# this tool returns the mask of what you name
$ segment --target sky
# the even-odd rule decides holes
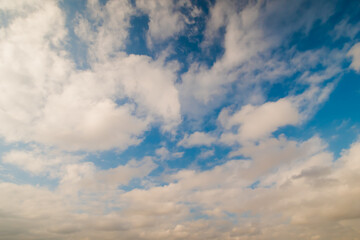
[[[0,239],[9,240],[156,240],[274,240],[360,240],[360,233],[360,3],[355,0],[222,0],[45,0],[0,0]]]

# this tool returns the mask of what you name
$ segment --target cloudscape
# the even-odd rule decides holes
[[[0,240],[305,240],[360,240],[360,2],[355,0],[65,0],[0,0]]]

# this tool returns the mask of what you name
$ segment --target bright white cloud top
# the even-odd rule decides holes
[[[255,240],[286,239],[351,240],[360,239],[360,117],[358,109],[360,97],[360,6],[357,1],[261,0],[257,1],[183,0],[179,1],[143,0],[88,0],[81,1],[59,0],[0,0],[0,239],[12,240],[49,239],[65,240],[130,239],[159,240],[178,239]]]

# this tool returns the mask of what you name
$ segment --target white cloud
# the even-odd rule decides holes
[[[149,115],[164,123],[163,130],[170,131],[179,124],[181,120],[180,111],[180,104],[178,98],[178,91],[175,86],[176,76],[179,67],[176,61],[168,62],[161,56],[156,60],[144,55],[128,55],[123,52],[128,32],[130,17],[135,14],[134,10],[129,2],[121,1],[109,1],[104,7],[100,7],[99,3],[93,2],[88,6],[88,10],[93,13],[93,18],[102,23],[96,30],[89,29],[89,22],[83,17],[79,17],[79,23],[77,27],[78,33],[88,45],[89,49],[89,53],[93,55],[90,63],[99,81],[105,79],[115,85],[111,86],[117,91],[110,97],[119,99],[128,98],[136,103],[138,106],[137,112],[141,115]],[[114,32],[121,31],[120,38],[118,34],[114,34]],[[107,48],[103,47],[109,45],[108,50],[104,52]]]
[[[184,152],[172,152],[172,153],[165,147],[161,147],[155,150],[155,154],[160,157],[160,160],[164,160],[173,159],[181,158],[183,156]]]
[[[206,27],[204,49],[219,40],[219,29],[224,28],[224,52],[211,67],[191,62],[190,70],[181,76],[182,83],[177,83],[179,63],[166,61],[166,55],[155,58],[141,55],[127,55],[125,51],[131,15],[138,14],[130,1],[105,1],[89,0],[86,11],[77,17],[75,31],[88,49],[88,70],[78,70],[63,44],[68,41],[64,14],[55,1],[20,1],[0,1],[0,7],[10,18],[0,29],[0,89],[0,134],[7,142],[36,142],[29,150],[11,149],[2,155],[0,171],[7,173],[7,167],[15,166],[29,173],[50,180],[51,188],[21,184],[21,179],[9,178],[9,184],[0,173],[0,239],[125,239],[229,239],[267,240],[272,239],[356,239],[359,235],[360,208],[355,203],[360,202],[359,173],[360,142],[356,142],[335,161],[327,148],[326,143],[316,136],[304,141],[289,140],[283,135],[273,138],[272,133],[283,126],[299,124],[310,117],[328,97],[334,86],[331,80],[340,72],[345,50],[322,49],[299,52],[294,47],[283,59],[272,50],[286,41],[286,37],[295,31],[308,32],[315,20],[327,21],[332,8],[320,1],[309,9],[303,0],[290,5],[286,0],[252,3],[218,1],[210,9],[211,15]],[[186,135],[177,145],[187,148],[202,146],[210,147],[219,141],[215,134],[222,134],[220,141],[232,145],[237,142],[241,145],[234,147],[227,157],[239,160],[221,159],[221,164],[207,170],[184,169],[180,170],[168,169],[159,176],[149,176],[157,166],[154,161],[183,157],[184,152],[171,152],[166,147],[154,148],[157,158],[145,157],[140,160],[131,160],[114,168],[102,169],[83,155],[62,151],[123,149],[141,142],[145,131],[155,124],[163,131],[174,133],[182,118],[180,111],[193,114],[200,114],[219,107],[232,89],[237,92],[236,101],[228,101],[232,105],[222,110],[218,118],[222,127],[211,133],[198,131]],[[193,7],[189,1],[136,1],[136,6],[150,16],[148,40],[159,43],[182,33],[191,22],[190,18],[179,12],[178,8]],[[267,80],[271,84],[295,73],[302,73],[294,80],[306,88],[301,94],[288,96],[273,102],[265,102],[262,85]],[[351,67],[358,71],[360,67],[358,43],[347,54],[352,57]],[[201,151],[198,158],[208,158],[215,154],[214,149]],[[192,9],[191,15],[199,14],[198,9]],[[325,69],[314,72],[317,67]]]
[[[350,66],[352,68],[357,71],[360,71],[360,43],[356,43],[350,50],[349,49],[348,56],[352,57],[352,62]]]
[[[278,55],[271,50],[285,43],[290,35],[298,30],[308,31],[316,20],[326,21],[332,13],[333,6],[329,3],[324,3],[323,8],[319,2],[309,4],[308,8],[300,8],[304,2],[300,1],[295,4],[290,4],[286,1],[273,1],[266,4],[258,3],[249,3],[217,1],[210,9],[210,16],[205,30],[204,53],[206,53],[206,48],[215,44],[223,43],[224,55],[218,56],[215,63],[210,66],[197,62],[191,64],[189,70],[181,76],[183,81],[179,87],[182,106],[182,111],[186,114],[197,117],[196,115],[204,116],[207,112],[220,106],[228,96],[226,93],[236,91],[238,97],[235,101],[240,101],[244,104],[260,104],[265,97],[260,85],[265,82],[273,83],[287,76],[291,76],[299,70],[299,64],[289,64],[289,60],[294,56],[295,49],[286,57]],[[320,76],[312,78],[317,81],[323,81],[332,77],[340,71],[340,62],[331,63],[330,69]],[[224,40],[219,34],[219,30],[225,28]],[[315,9],[322,9],[318,13]],[[288,19],[284,23],[283,19]],[[301,9],[302,15],[298,10]]]
[[[108,77],[120,85],[120,90],[118,94],[121,96],[121,94],[134,100],[139,106],[139,112],[154,116],[164,123],[162,127],[166,130],[170,130],[177,126],[181,121],[180,110],[180,104],[178,98],[178,91],[175,86],[176,74],[178,67],[175,62],[165,64],[162,59],[152,60],[151,58],[144,56],[131,55],[124,58],[115,59],[107,64],[95,66],[100,71],[99,75],[101,76]]]
[[[355,24],[350,23],[349,19],[344,19],[337,24],[336,24],[332,33],[332,34],[336,40],[342,37],[346,37],[352,39],[360,32],[360,23],[353,23]]]
[[[178,33],[184,29],[185,25],[184,20],[182,15],[179,11],[175,11],[176,5],[174,1],[146,1],[138,0],[136,2],[136,6],[143,11],[149,15],[149,38],[158,41],[162,41]]]
[[[184,154],[184,152],[174,152],[176,153],[172,153],[172,156],[175,158],[182,158]]]
[[[258,106],[247,105],[242,107],[241,110],[233,114],[229,114],[229,109],[223,109],[219,115],[218,120],[225,129],[230,129],[235,126],[239,126],[236,135],[229,133],[224,133],[221,137],[221,142],[230,143],[234,140],[241,142],[252,140],[257,140],[266,137],[280,127],[288,125],[294,125],[299,123],[300,117],[296,105],[287,99],[281,99],[275,102],[267,102],[262,105]]]
[[[199,158],[201,158],[205,159],[214,155],[215,154],[214,150],[205,150],[207,151],[203,151],[199,154]]]
[[[181,121],[178,92],[175,86],[177,64],[173,62],[165,64],[163,59],[154,60],[145,56],[127,55],[121,51],[127,35],[127,26],[132,9],[126,2],[110,1],[103,7],[95,1],[90,1],[87,9],[95,22],[100,25],[94,30],[84,29],[88,23],[83,17],[79,17],[79,25],[76,31],[88,44],[89,54],[93,56],[89,60],[90,70],[77,70],[64,48],[64,42],[67,37],[64,14],[55,2],[49,1],[41,6],[30,8],[23,6],[27,14],[16,15],[9,25],[1,29],[0,42],[0,58],[5,63],[0,66],[0,72],[4,80],[0,84],[0,89],[3,93],[0,97],[0,134],[9,142],[22,141],[29,142],[34,141],[68,150],[104,150],[114,148],[123,149],[141,142],[141,135],[153,122],[161,122],[163,131],[172,131]]]
[[[27,151],[23,150],[12,150],[4,154],[1,159],[3,163],[11,164],[16,166],[22,169],[35,175],[46,175],[52,178],[59,178],[58,172],[59,168],[60,168],[67,164],[79,162],[85,156],[77,155],[72,155],[53,150],[46,150],[36,147],[32,149]]]
[[[116,55],[118,51],[125,49],[125,43],[128,36],[128,29],[130,26],[130,18],[135,12],[129,1],[109,1],[103,5],[97,0],[92,0],[87,2],[87,12],[90,18],[89,20],[83,16],[79,15],[78,19],[78,23],[75,27],[75,32],[88,46],[90,59],[88,59],[89,63],[96,62],[103,62],[108,60],[111,56]],[[90,20],[92,24],[89,23]]]
[[[82,101],[73,101],[69,103],[72,99],[76,99],[76,96],[70,96],[66,93],[61,96],[55,96],[50,99],[44,110],[44,118],[42,122],[37,122],[35,125],[37,131],[33,139],[43,143],[55,145],[64,149],[73,150],[83,149],[92,150],[104,150],[112,148],[124,149],[131,145],[135,145],[142,141],[138,137],[143,131],[147,129],[148,121],[132,115],[133,105],[128,105],[116,106],[115,103],[108,99],[101,100],[97,102],[91,102],[86,98]]]
[[[158,43],[168,39],[171,37],[174,37],[186,29],[186,25],[192,23],[189,18],[191,18],[199,14],[200,14],[200,10],[195,6],[192,5],[191,1],[186,0],[178,1],[166,1],[156,0],[152,1],[138,0],[136,2],[136,7],[138,8],[149,16],[148,44],[151,47],[154,43]],[[185,14],[181,13],[180,9],[185,7],[190,10],[190,16],[186,16]]]
[[[142,178],[146,176],[157,167],[150,157],[145,157],[141,160],[131,160],[124,165],[118,165],[117,167],[104,170],[97,168],[94,163],[87,161],[84,155],[78,155],[66,153],[53,149],[42,149],[38,146],[30,150],[12,150],[4,154],[1,159],[4,164],[11,164],[21,169],[34,175],[38,175],[59,180],[58,189],[65,194],[76,194],[79,192],[90,192],[93,194],[97,194],[102,191],[109,190],[114,190],[121,185],[127,185],[129,181],[135,178]]]
[[[161,159],[165,159],[169,157],[170,153],[166,147],[162,147],[155,150],[156,155],[158,155]]]
[[[28,132],[27,128],[34,123],[35,119],[40,117],[44,99],[51,93],[61,92],[63,83],[66,83],[72,64],[66,57],[65,53],[50,47],[50,45],[60,48],[66,32],[64,15],[53,1],[49,1],[40,8],[35,11],[30,11],[27,15],[16,18],[6,27],[1,29],[0,46],[0,56],[2,63],[0,69],[3,81],[0,82],[0,88],[3,93],[0,98],[0,117],[2,124],[0,128],[0,133],[10,140],[15,140],[27,137]]]
[[[231,107],[223,108],[218,117],[218,121],[223,128],[220,138],[220,142],[229,145],[239,143],[243,144],[249,141],[257,141],[268,137],[279,128],[290,125],[296,126],[306,121],[315,114],[318,108],[327,100],[336,83],[330,82],[321,87],[315,84],[311,84],[303,93],[292,96],[291,95],[273,102],[269,101],[257,106],[249,104],[244,106],[238,111],[231,113]]]
[[[157,165],[152,160],[150,157],[146,157],[139,161],[131,160],[124,165],[120,165],[114,168],[103,170],[97,169],[92,162],[84,162],[77,164],[69,164],[64,167],[60,181],[59,188],[64,194],[72,194],[80,192],[87,192],[93,194],[100,194],[105,191],[114,191],[115,195],[118,186],[129,184],[130,180],[137,178],[142,178],[147,176],[151,171],[155,169]]]
[[[324,145],[317,137],[303,143],[299,143],[282,139],[278,143],[268,145],[269,152],[263,151],[263,145],[253,145],[253,150],[247,149],[254,154],[249,160],[243,161],[234,160],[208,171],[200,172],[189,170],[183,170],[174,175],[176,183],[163,187],[157,187],[147,190],[137,190],[125,194],[129,201],[141,205],[141,199],[146,199],[147,202],[160,202],[165,203],[175,198],[179,201],[192,202],[191,207],[199,206],[199,211],[211,218],[203,223],[208,227],[202,230],[202,234],[208,234],[215,239],[222,239],[230,233],[231,229],[239,234],[241,229],[245,236],[253,236],[257,239],[268,239],[276,236],[280,239],[297,238],[298,231],[302,231],[302,237],[320,235],[325,238],[337,239],[337,231],[348,229],[349,236],[356,236],[357,232],[355,225],[357,220],[348,220],[352,224],[340,225],[336,222],[351,216],[350,211],[347,215],[346,200],[334,207],[334,202],[329,199],[334,194],[340,198],[351,199],[360,197],[355,193],[348,191],[344,196],[338,191],[337,182],[340,178],[334,178],[338,171],[337,167],[333,166],[331,154],[324,152]],[[247,187],[260,175],[265,177],[260,183],[260,187],[253,190]],[[226,222],[226,212],[233,213],[239,225]],[[181,229],[194,239],[198,239],[184,221]],[[218,229],[212,231],[212,226],[216,226],[223,217],[223,232]],[[331,211],[327,213],[328,209],[337,209],[336,214],[339,218],[334,219]],[[177,210],[182,206],[172,209],[172,216],[176,219]],[[161,214],[153,209],[152,218]],[[262,171],[264,164],[269,164],[266,171]],[[199,231],[200,226],[196,226],[192,231]],[[313,204],[321,209],[313,209]],[[248,213],[244,218],[240,217],[246,213]],[[170,232],[166,237],[173,236]],[[237,239],[235,234],[231,239]],[[350,158],[346,157],[346,161],[350,161]],[[191,224],[198,224],[193,220]],[[332,228],[338,226],[336,231]],[[320,229],[317,224],[322,225]],[[254,175],[250,173],[258,172]]]
[[[207,133],[201,132],[195,132],[190,135],[188,135],[186,134],[182,140],[178,142],[177,146],[182,146],[188,148],[195,146],[209,146],[215,142],[216,141],[216,137],[214,137]]]
[[[0,4],[0,8],[2,11],[6,11],[8,15],[7,16],[6,20],[10,22],[13,18],[17,16],[22,14],[26,14],[28,12],[34,11],[35,9],[39,9],[41,6],[41,1],[37,0],[19,0],[17,1],[1,1]],[[54,3],[55,1],[53,0],[48,1]],[[5,20],[2,24],[6,24]]]

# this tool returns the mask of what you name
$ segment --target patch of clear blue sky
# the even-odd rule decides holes
[[[4,10],[3,12],[0,8],[0,26],[3,27],[7,27],[10,21],[11,17],[11,15],[10,14],[5,12]]]
[[[311,120],[304,126],[308,129],[314,129],[313,131],[319,134],[322,138],[326,139],[329,145],[329,149],[334,152],[336,157],[338,157],[342,149],[348,148],[352,142],[356,139],[360,132],[360,111],[358,111],[358,106],[360,102],[360,75],[351,72],[344,75],[328,99]]]
[[[130,26],[128,33],[129,33],[129,37],[127,41],[126,47],[126,51],[128,54],[145,55],[151,56],[151,53],[147,47],[147,36],[146,36],[149,28],[148,24],[149,22],[149,18],[147,15],[143,14],[139,14],[139,15],[132,16],[130,20]]]
[[[87,60],[88,55],[87,54],[88,47],[75,33],[75,26],[77,19],[80,15],[85,13],[87,2],[87,0],[78,0],[74,1],[70,0],[64,0],[60,1],[59,5],[64,11],[66,15],[65,24],[68,30],[68,34],[67,41],[65,44],[66,48],[69,52],[71,54],[72,58],[78,69],[88,69],[89,67]]]

